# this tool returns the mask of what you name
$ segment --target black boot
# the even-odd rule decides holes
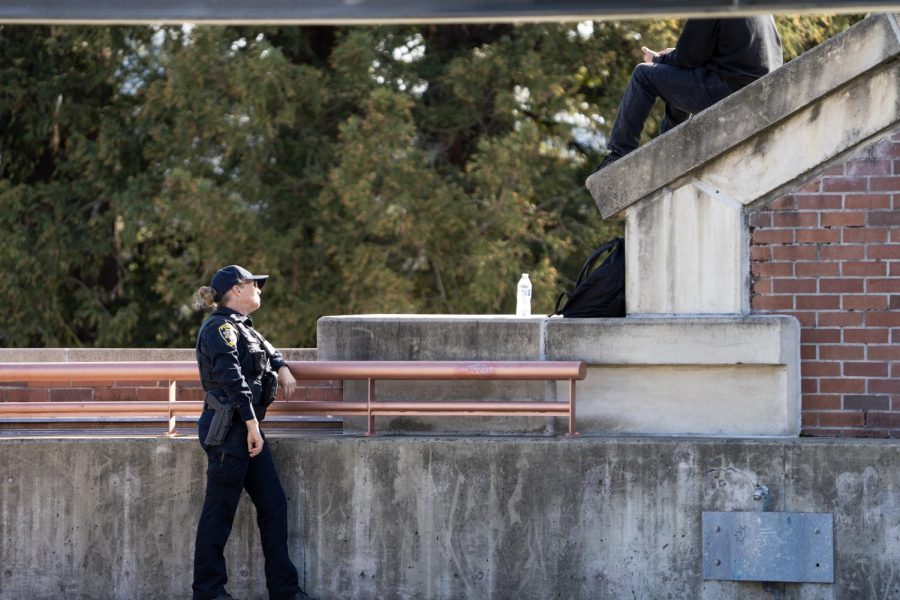
[[[622,157],[622,156],[614,152],[610,151],[599,165],[596,170],[597,171],[601,170],[614,162]]]

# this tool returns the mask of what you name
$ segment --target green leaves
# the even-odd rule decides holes
[[[864,15],[797,15],[793,16],[782,16],[776,17],[776,24],[782,39],[785,62],[793,59],[844,30],[862,19]]]
[[[371,312],[512,313],[519,274],[528,271],[534,284],[534,313],[547,312],[593,247],[619,233],[618,224],[603,222],[582,184],[600,159],[620,98],[643,44],[657,49],[673,45],[680,28],[677,21],[462,26],[324,27],[0,27],[0,266],[7,278],[0,315],[0,345],[190,346],[202,316],[189,310],[190,295],[220,267],[234,262],[271,276],[256,322],[278,346],[314,346],[316,319],[322,315]],[[852,17],[779,19],[789,55],[809,47],[847,25]],[[657,114],[647,126],[646,137],[655,135]]]

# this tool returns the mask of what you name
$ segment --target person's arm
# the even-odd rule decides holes
[[[296,386],[296,380],[287,365],[280,351],[268,344],[268,346],[271,351],[271,356],[270,360],[272,367],[277,373],[279,384],[284,391],[286,399],[289,399],[294,393]]]
[[[264,442],[260,429],[259,422],[255,417],[251,420],[245,421],[248,431],[247,442],[248,448],[248,452],[251,458],[257,456],[262,450]]]
[[[220,323],[211,323],[204,332],[204,340],[212,362],[212,378],[221,385],[231,403],[237,410],[247,425],[248,433],[247,443],[250,456],[254,457],[260,453],[264,444],[259,428],[259,423],[252,407],[252,393],[241,371],[237,349],[238,333],[233,323],[224,320]]]
[[[705,65],[712,57],[716,41],[716,28],[719,22],[715,19],[688,19],[685,24],[674,49],[670,52],[660,53],[653,58],[653,62],[685,68],[697,68]]]
[[[281,385],[284,390],[286,399],[290,398],[294,392],[296,387],[296,380],[287,365],[284,365],[277,370],[279,385]]]

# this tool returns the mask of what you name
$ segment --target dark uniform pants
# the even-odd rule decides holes
[[[247,427],[237,414],[222,446],[206,447],[208,461],[206,494],[198,527],[195,544],[193,594],[194,600],[205,600],[217,597],[225,592],[227,577],[224,549],[231,531],[242,489],[247,491],[256,509],[257,521],[265,563],[266,582],[270,598],[277,600],[292,597],[300,591],[297,572],[288,554],[287,539],[287,502],[267,442],[259,455],[251,459],[247,447]],[[205,409],[198,424],[201,443],[205,439],[213,411]]]

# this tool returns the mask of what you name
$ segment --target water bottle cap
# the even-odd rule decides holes
[[[523,278],[527,278],[530,276],[526,273],[523,273],[522,276]]]

